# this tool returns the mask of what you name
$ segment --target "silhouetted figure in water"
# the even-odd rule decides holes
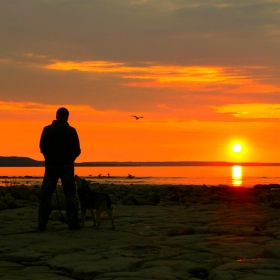
[[[44,128],[41,135],[40,144],[40,149],[45,159],[45,172],[41,190],[41,197],[38,216],[38,223],[39,231],[44,231],[49,218],[52,196],[57,184],[58,180],[61,179],[62,185],[66,200],[66,204],[67,222],[69,226],[69,230],[79,229],[78,216],[78,202],[76,194],[76,186],[74,178],[74,162],[81,152],[78,135],[75,129],[68,124],[69,112],[66,108],[59,108],[56,113],[56,119],[52,123]]]

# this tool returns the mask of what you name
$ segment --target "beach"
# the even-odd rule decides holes
[[[236,188],[225,186],[214,187],[185,185],[172,186],[166,185],[145,185],[141,186],[105,184],[91,184],[91,189],[109,194],[115,205],[115,230],[111,230],[111,223],[106,213],[102,218],[99,230],[94,228],[91,216],[88,212],[85,227],[76,231],[69,231],[67,224],[63,223],[54,194],[52,206],[53,210],[46,231],[41,233],[37,232],[37,215],[40,192],[39,186],[16,186],[1,188],[0,203],[0,233],[1,237],[0,250],[0,279],[8,279],[86,279],[123,280],[164,279],[168,280],[183,279],[236,280],[240,279],[253,280],[275,280],[280,278],[280,185],[260,185],[253,188]],[[65,202],[61,187],[58,188],[59,205],[65,218]]]

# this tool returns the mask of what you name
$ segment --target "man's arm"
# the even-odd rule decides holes
[[[73,151],[74,161],[81,153],[80,143],[77,131],[74,129],[73,145]]]
[[[39,147],[41,152],[44,156],[45,158],[46,150],[46,132],[45,127],[42,132],[39,144]]]

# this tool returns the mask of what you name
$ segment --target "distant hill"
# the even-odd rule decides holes
[[[26,157],[15,157],[17,156],[4,157],[0,156],[0,167],[31,167],[40,166],[44,166],[44,162],[43,161],[39,161]]]

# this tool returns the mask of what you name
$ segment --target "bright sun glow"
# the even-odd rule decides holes
[[[233,186],[242,186],[242,177],[243,179],[242,172],[242,166],[232,166],[232,182]]]
[[[238,153],[242,151],[242,146],[239,144],[237,143],[232,146],[232,150],[236,153]]]

